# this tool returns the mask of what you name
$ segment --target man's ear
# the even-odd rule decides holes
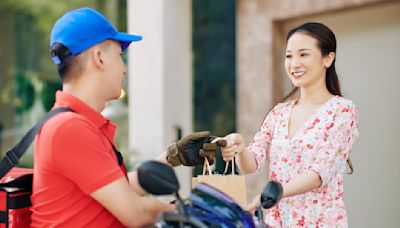
[[[335,54],[334,52],[330,52],[324,59],[324,66],[327,68],[329,68],[332,64],[335,58]]]
[[[103,51],[100,47],[96,46],[94,46],[91,51],[91,58],[95,67],[102,70],[104,68],[104,64],[103,63],[104,55]]]

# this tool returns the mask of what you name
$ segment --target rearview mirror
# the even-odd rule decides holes
[[[263,208],[268,209],[278,204],[281,199],[283,195],[283,191],[282,184],[278,182],[274,181],[269,181],[268,183],[263,190],[261,194],[261,199],[260,197],[261,204]]]
[[[163,163],[155,161],[148,161],[143,163],[139,166],[137,170],[138,174],[138,181],[141,187],[146,191],[151,194],[156,195],[165,195],[170,194],[177,193],[180,187],[179,183],[173,168]]]

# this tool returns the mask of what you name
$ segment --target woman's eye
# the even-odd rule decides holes
[[[302,57],[310,55],[307,53],[302,53],[300,56]]]
[[[288,59],[292,57],[292,55],[287,54],[286,57]]]

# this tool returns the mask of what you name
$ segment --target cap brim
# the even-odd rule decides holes
[[[110,39],[118,41],[121,43],[122,52],[123,51],[129,46],[131,42],[138,41],[142,40],[142,36],[129,34],[127,33],[118,32]]]

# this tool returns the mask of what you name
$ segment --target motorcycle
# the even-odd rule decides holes
[[[268,183],[264,188],[261,194],[260,201],[261,205],[257,208],[254,216],[249,212],[242,209],[237,202],[227,195],[215,188],[204,183],[197,184],[192,191],[188,199],[182,199],[178,193],[180,186],[173,168],[165,164],[154,161],[149,161],[141,164],[138,168],[138,181],[142,188],[149,193],[155,195],[174,195],[177,206],[177,210],[170,212],[165,212],[161,215],[161,219],[155,225],[155,227],[169,228],[170,227],[192,227],[201,228],[212,227],[221,228],[232,227],[255,228],[264,228],[269,226],[264,223],[262,208],[269,209],[278,203],[282,194],[282,190],[280,185]]]

